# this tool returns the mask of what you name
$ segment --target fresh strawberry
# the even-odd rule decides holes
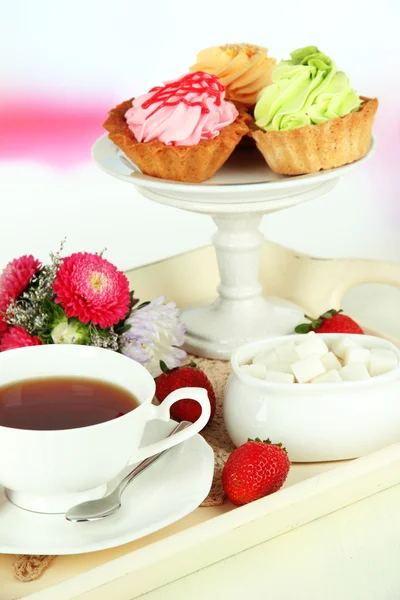
[[[243,505],[261,498],[279,490],[285,482],[290,468],[290,463],[286,451],[281,444],[272,444],[270,440],[262,441],[258,438],[247,442],[233,451],[230,455],[224,467],[222,474],[222,482],[224,490],[229,500],[236,505]]]
[[[355,334],[364,334],[364,332],[356,322],[348,316],[342,313],[342,310],[336,311],[335,309],[331,309],[320,316],[319,318],[315,319],[306,315],[304,316],[311,322],[298,325],[295,329],[295,333],[304,334],[314,331],[317,333],[332,333]]]
[[[180,388],[187,387],[198,387],[207,389],[211,407],[211,413],[209,421],[213,418],[216,408],[216,400],[214,391],[211,383],[205,373],[198,368],[194,362],[188,365],[170,370],[161,360],[160,364],[163,373],[156,378],[156,398],[160,403],[172,392]],[[177,421],[187,421],[194,422],[201,416],[201,407],[197,401],[190,399],[185,399],[172,404],[170,412],[172,418]]]

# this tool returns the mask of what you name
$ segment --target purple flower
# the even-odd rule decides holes
[[[125,322],[130,325],[130,329],[122,335],[121,350],[123,354],[145,366],[154,378],[161,374],[160,361],[164,361],[170,369],[180,366],[182,360],[186,357],[186,353],[178,347],[184,343],[185,326],[180,318],[180,311],[173,302],[165,304],[165,297],[159,297],[141,308],[133,309]]]

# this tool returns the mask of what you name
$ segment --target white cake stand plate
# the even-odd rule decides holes
[[[263,215],[291,207],[327,193],[335,186],[340,176],[359,165],[372,155],[374,143],[368,155],[358,162],[335,169],[308,175],[292,177],[279,176],[270,170],[259,152],[255,149],[237,149],[224,166],[209,180],[200,184],[189,184],[159,179],[142,174],[118,148],[105,135],[94,144],[92,151],[93,159],[101,169],[118,178],[134,185],[142,195],[156,202],[187,211],[211,215],[217,227],[217,231],[213,237],[221,279],[217,300],[210,305],[187,308],[182,312],[187,329],[185,348],[197,355],[211,358],[228,359],[234,349],[246,342],[290,333],[303,317],[303,309],[285,300],[263,297],[259,277],[260,250],[264,239],[259,227]]]

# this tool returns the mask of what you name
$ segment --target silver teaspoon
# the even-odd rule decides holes
[[[68,521],[75,522],[93,521],[107,517],[117,512],[121,506],[121,496],[131,482],[141,473],[172,448],[170,448],[148,458],[144,460],[131,471],[128,475],[124,477],[114,490],[106,496],[100,499],[88,501],[76,505],[69,509],[65,516]],[[172,431],[168,437],[189,426],[190,422],[182,421]]]

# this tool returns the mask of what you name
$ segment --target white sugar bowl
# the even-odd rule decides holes
[[[292,462],[313,462],[343,460],[359,457],[400,441],[400,352],[393,344],[381,338],[364,335],[346,336],[369,350],[391,350],[397,356],[397,365],[388,372],[364,380],[327,383],[284,383],[256,379],[240,367],[249,363],[261,351],[273,350],[280,344],[306,336],[292,335],[252,343],[241,347],[235,351],[231,359],[232,372],[226,387],[224,403],[224,419],[227,430],[234,444],[238,447],[250,438],[270,439],[274,443],[282,442]],[[330,346],[341,334],[316,334]]]

